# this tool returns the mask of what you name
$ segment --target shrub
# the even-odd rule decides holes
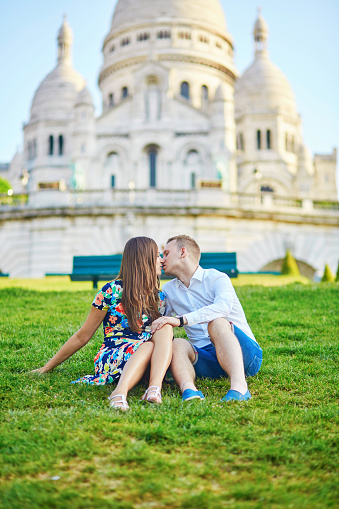
[[[335,281],[338,282],[339,282],[339,260],[338,263],[338,268],[337,269]]]
[[[321,282],[333,282],[335,281],[335,277],[332,272],[328,264],[325,264],[325,268],[323,276],[321,280]]]
[[[0,178],[0,194],[7,193],[8,190],[11,189],[11,186],[9,182],[5,179],[1,177]]]
[[[300,272],[297,263],[289,249],[288,251],[287,249],[285,258],[282,265],[281,274],[284,275],[291,275],[296,276],[300,275]]]

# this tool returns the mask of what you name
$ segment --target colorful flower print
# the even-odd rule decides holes
[[[84,376],[71,383],[84,383],[98,385],[103,385],[108,383],[112,383],[118,380],[128,359],[137,349],[141,344],[151,339],[151,335],[150,328],[151,322],[145,314],[142,318],[141,332],[134,333],[129,327],[127,318],[121,302],[123,286],[121,280],[117,280],[108,283],[98,292],[93,301],[92,305],[98,309],[107,311],[103,321],[104,341],[94,359],[95,374]],[[165,305],[165,297],[163,293],[159,291],[159,312],[164,315]]]

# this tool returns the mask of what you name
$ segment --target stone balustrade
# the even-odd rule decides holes
[[[154,189],[118,189],[96,190],[69,190],[63,191],[51,189],[38,191],[28,194],[0,195],[0,211],[8,210],[13,208],[28,209],[71,207],[69,208],[86,207],[131,207],[192,208],[196,207],[200,208],[231,209],[274,211],[295,210],[306,213],[316,214],[320,212],[339,213],[339,202],[320,201],[307,198],[302,199],[284,196],[279,196],[269,193],[248,194],[244,193],[229,193],[221,189],[210,189],[182,190]]]

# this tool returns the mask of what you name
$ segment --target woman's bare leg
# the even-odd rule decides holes
[[[121,375],[118,384],[110,396],[120,395],[124,395],[126,398],[128,391],[138,383],[142,377],[151,359],[152,353],[154,349],[154,345],[152,341],[148,341],[140,345],[136,351],[131,355],[126,364]]]
[[[154,333],[152,337],[152,341],[154,344],[154,349],[151,358],[151,363],[149,387],[157,387],[161,390],[163,380],[172,358],[172,350],[173,328],[169,325],[165,325]],[[154,402],[160,402],[160,398],[154,398]],[[149,395],[153,401],[151,390],[149,391]]]

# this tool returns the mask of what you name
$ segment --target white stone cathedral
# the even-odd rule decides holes
[[[33,99],[28,123],[24,125],[24,148],[0,173],[11,182],[15,193],[27,193],[27,203],[1,207],[0,214],[11,215],[11,234],[7,222],[0,230],[0,256],[0,269],[18,276],[70,272],[74,254],[107,254],[121,252],[125,241],[132,235],[150,235],[161,245],[172,234],[187,233],[198,239],[203,251],[237,251],[240,271],[255,271],[270,267],[290,248],[308,271],[320,273],[324,263],[336,264],[339,252],[336,174],[336,149],[332,154],[311,156],[303,141],[301,121],[292,89],[286,77],[270,59],[268,51],[268,27],[260,12],[254,26],[255,56],[251,66],[239,77],[233,61],[233,44],[219,0],[118,0],[110,30],[103,43],[103,63],[99,76],[99,84],[102,95],[102,114],[96,118],[92,100],[84,79],[73,67],[72,56],[73,33],[65,18],[58,34],[58,54],[56,66],[39,85]],[[15,231],[29,254],[17,265],[9,253],[18,249]],[[318,252],[311,252],[312,235],[319,239]],[[320,244],[326,250],[319,255]]]

